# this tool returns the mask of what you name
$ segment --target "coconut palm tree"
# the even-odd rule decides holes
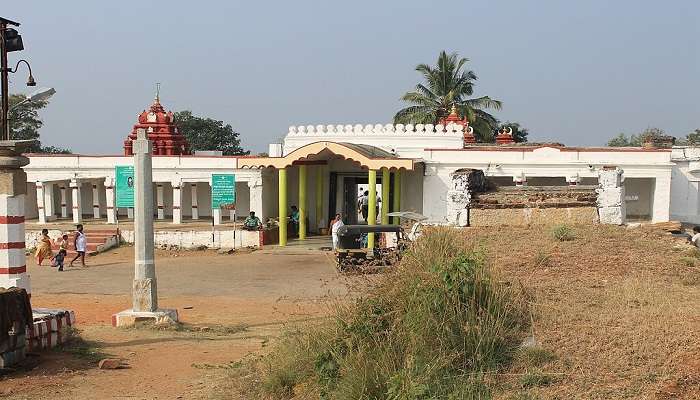
[[[412,104],[397,112],[394,117],[394,123],[426,123],[437,124],[440,119],[448,116],[453,106],[458,110],[460,116],[466,116],[473,129],[478,141],[490,142],[494,140],[494,133],[498,125],[498,120],[483,109],[501,109],[501,102],[486,96],[471,98],[477,76],[472,70],[462,70],[469,59],[458,57],[457,53],[447,54],[444,50],[440,53],[436,67],[425,64],[418,65],[415,69],[423,75],[425,82],[417,85],[415,90],[403,95],[402,100]]]

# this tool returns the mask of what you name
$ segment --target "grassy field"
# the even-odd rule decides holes
[[[449,235],[457,241],[441,248],[438,240],[431,240],[432,254],[424,248],[408,257],[404,267],[369,286],[358,302],[336,304],[327,323],[298,327],[297,334],[288,334],[276,343],[270,355],[231,371],[223,379],[230,383],[216,397],[235,397],[234,392],[244,393],[241,397],[283,398],[510,399],[700,399],[700,251],[680,244],[665,233],[642,229],[599,226],[540,227],[522,228],[509,227],[468,229]],[[431,309],[441,296],[451,297],[451,271],[475,271],[484,285],[476,285],[492,294],[485,300],[474,303],[475,296],[455,297]],[[486,329],[483,337],[498,344],[483,350],[473,334],[475,326]],[[462,327],[463,343],[455,343],[454,327]],[[360,336],[352,322],[363,316]],[[465,255],[478,263],[453,262]],[[347,346],[338,351],[338,341],[352,344],[350,353]],[[337,391],[338,384],[352,386],[351,390]],[[444,387],[434,384],[438,379],[446,382]],[[523,340],[529,344],[524,348],[517,347]],[[441,309],[437,318],[430,315]],[[455,385],[462,380],[470,385]]]

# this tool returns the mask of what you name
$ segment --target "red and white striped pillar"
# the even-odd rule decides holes
[[[107,224],[113,224],[117,223],[117,214],[115,206],[114,178],[107,177],[104,182],[106,196],[106,200]]]
[[[82,213],[81,192],[80,188],[82,183],[77,179],[75,178],[70,180],[70,185],[72,193],[72,212],[73,222],[76,224],[80,224],[82,221]]]
[[[40,181],[36,181],[35,185],[36,189],[36,196],[38,215],[38,220],[40,224],[44,224],[47,222],[46,213],[45,201],[44,188],[44,184]]]
[[[3,154],[0,158],[0,164],[4,166],[0,172],[0,286],[5,288],[14,287],[24,288],[29,294],[31,290],[30,279],[26,269],[25,242],[25,228],[24,224],[25,214],[26,175],[21,168],[28,164],[29,160],[18,153],[22,150],[17,148],[18,143],[13,141],[1,141],[0,146]],[[43,192],[41,198],[44,199]]]
[[[191,186],[191,215],[193,220],[195,220],[199,219],[198,200],[197,187],[197,183],[192,183]]]
[[[160,184],[157,184],[157,217],[158,220],[162,220],[165,218],[164,199],[164,190],[163,185],[159,183]]]
[[[61,218],[68,218],[67,198],[66,193],[66,188],[63,184],[60,188],[60,192],[61,204],[60,202],[61,210]]]

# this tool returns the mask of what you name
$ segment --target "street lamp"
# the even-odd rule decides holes
[[[9,108],[8,112],[14,110],[21,105],[31,102],[39,102],[47,100],[56,93],[56,89],[52,88],[43,87],[36,90],[30,94],[23,100]]]

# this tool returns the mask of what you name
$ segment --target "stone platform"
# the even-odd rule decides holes
[[[117,327],[130,327],[139,322],[151,322],[155,324],[169,324],[178,322],[178,314],[176,309],[159,309],[153,312],[140,312],[129,309],[112,315],[112,326]]]

